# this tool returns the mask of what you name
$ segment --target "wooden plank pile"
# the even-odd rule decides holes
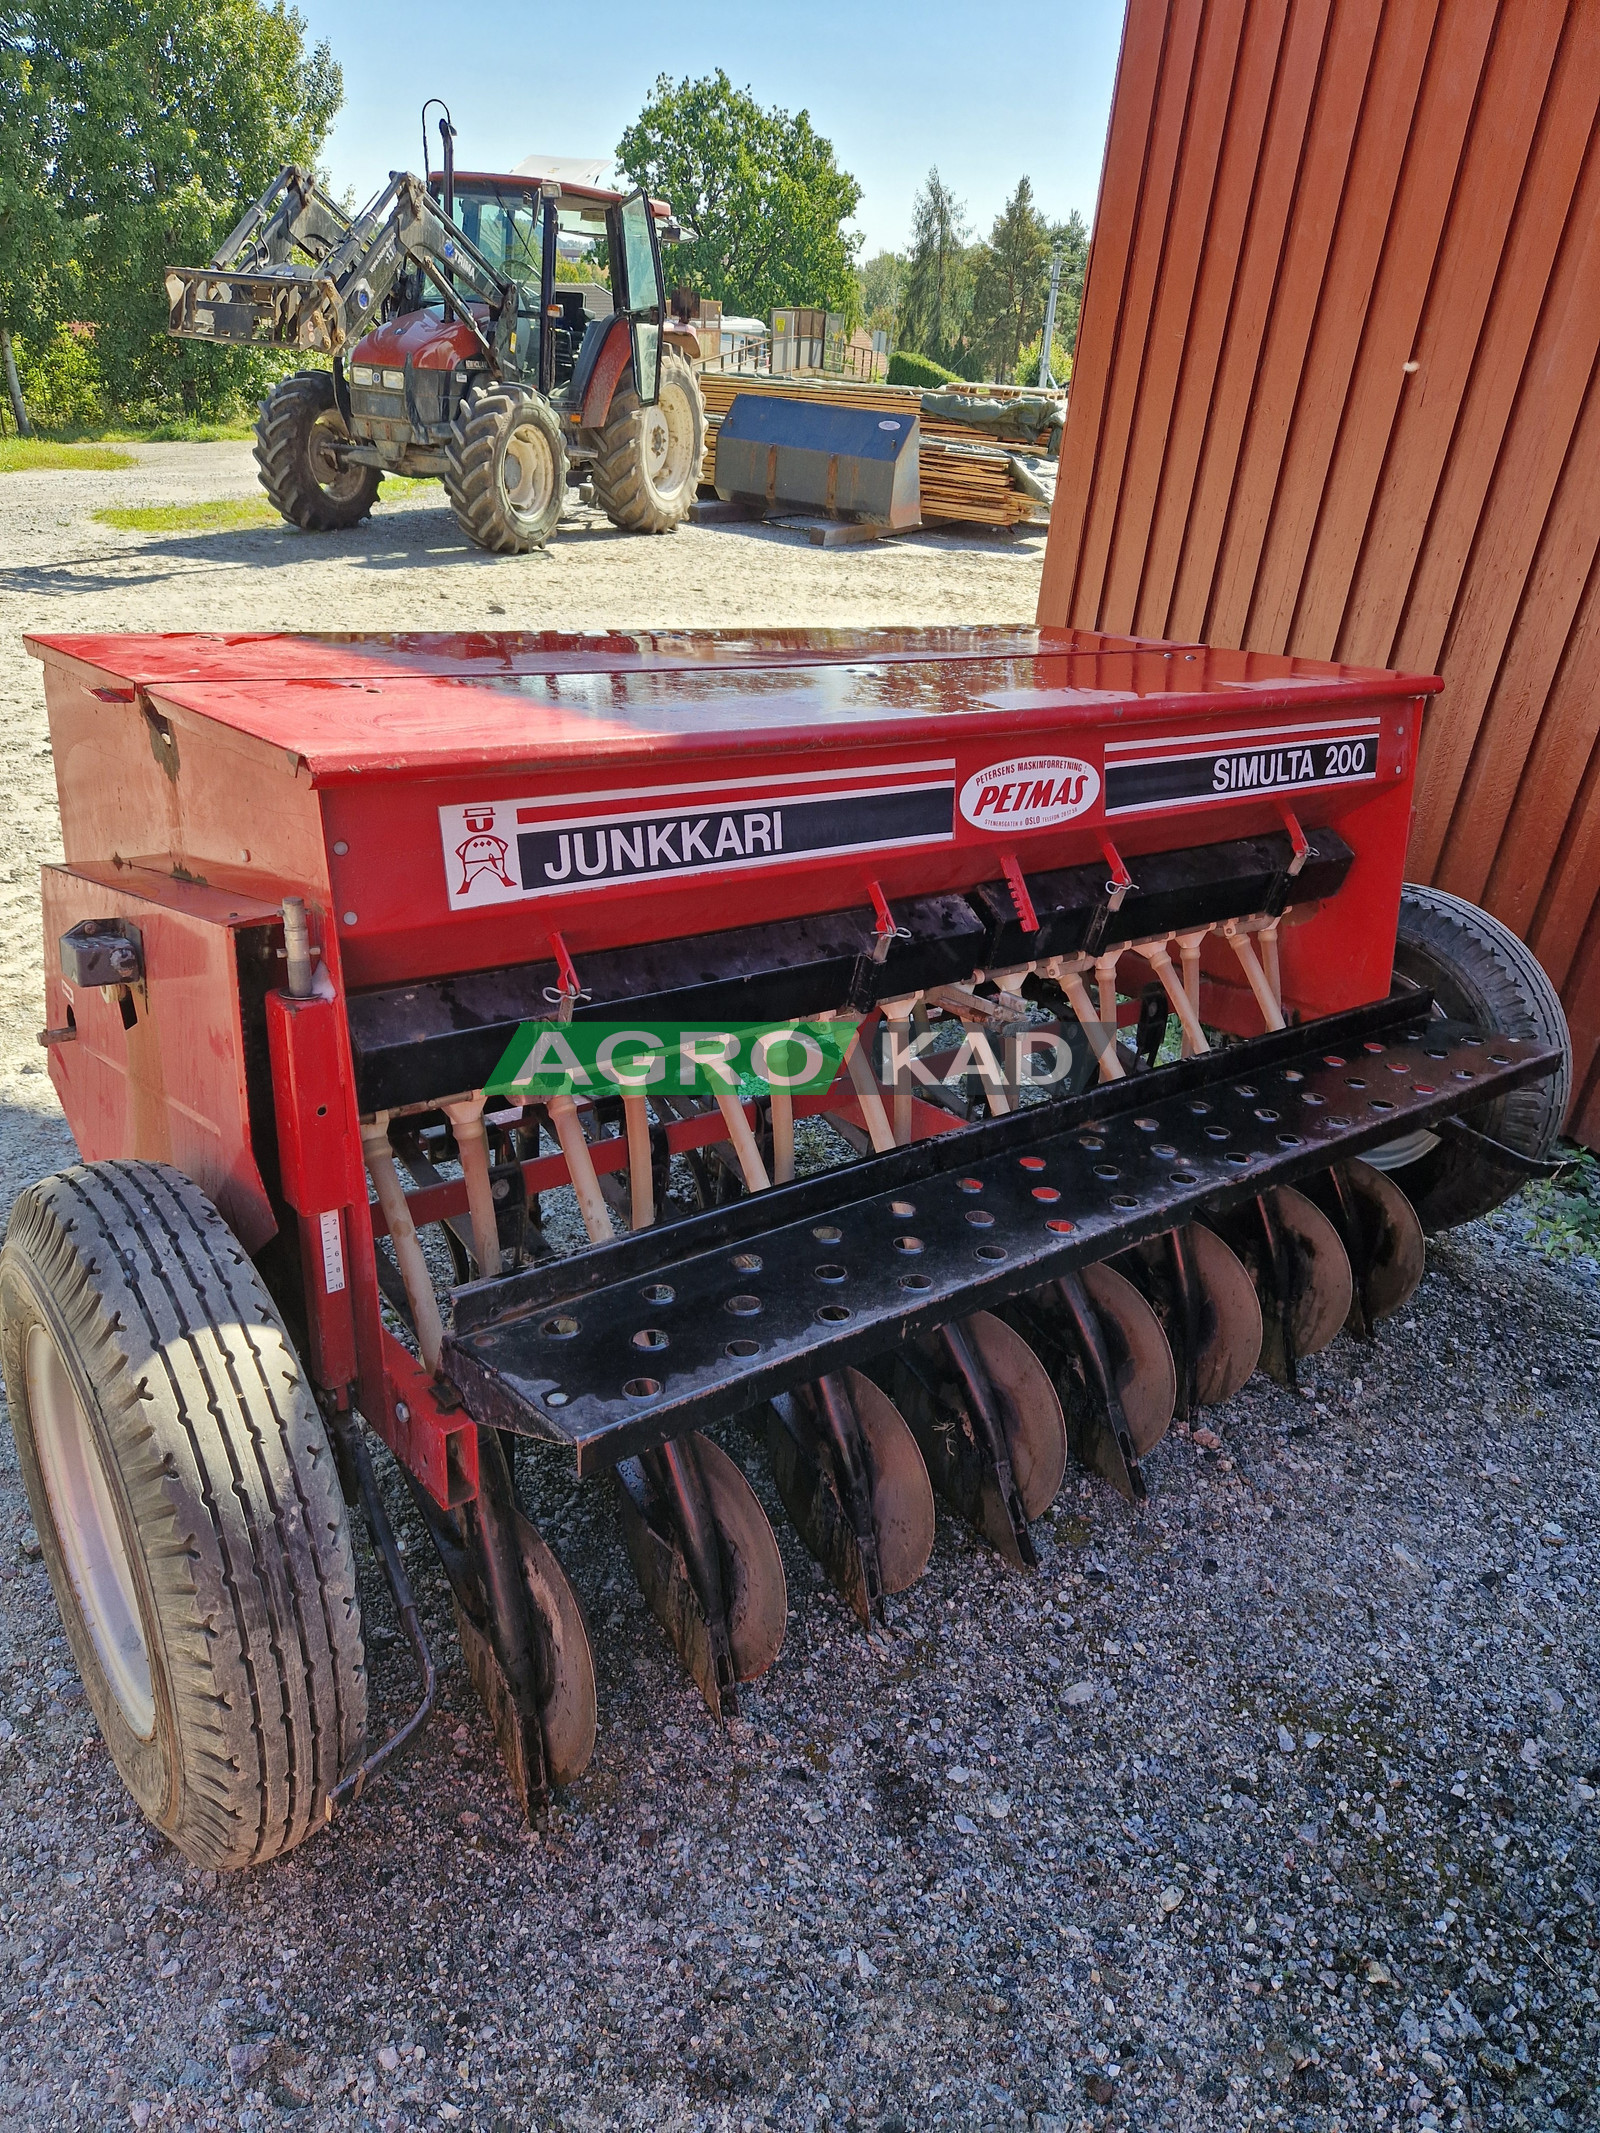
[[[919,462],[923,522],[960,522],[1005,528],[1044,517],[1044,507],[1018,485],[1010,452],[987,441],[975,441],[971,431],[955,423],[922,416]],[[843,379],[814,380],[707,372],[698,377],[707,410],[707,444],[702,481],[715,484],[715,435],[734,398],[741,393],[768,394],[791,399],[809,399],[912,417],[921,414],[921,393],[913,388]]]

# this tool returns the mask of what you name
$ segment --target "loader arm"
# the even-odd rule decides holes
[[[170,334],[227,343],[262,344],[336,354],[378,322],[400,279],[416,268],[444,300],[447,310],[465,322],[504,375],[515,375],[516,284],[501,275],[438,208],[420,179],[401,171],[352,222],[304,173],[292,167],[281,174],[206,267],[167,270]],[[493,320],[488,334],[469,308],[473,298],[487,305]]]
[[[314,262],[324,259],[351,230],[351,220],[342,207],[319,187],[311,173],[295,165],[288,166],[248,211],[215,254],[211,263],[214,268],[248,268],[289,262],[297,249]]]

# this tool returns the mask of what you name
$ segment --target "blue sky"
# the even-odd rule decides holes
[[[313,40],[325,36],[344,69],[346,100],[327,153],[337,192],[349,187],[363,200],[394,167],[416,167],[421,152],[417,116],[426,95],[442,95],[452,107],[463,165],[507,169],[529,154],[609,155],[660,73],[700,76],[720,66],[764,103],[805,109],[864,189],[856,221],[867,237],[863,255],[907,241],[913,195],[931,163],[967,206],[976,230],[984,234],[1020,175],[1029,175],[1044,212],[1092,217],[1121,28],[1122,0],[1045,0],[1045,4],[806,0],[804,5],[635,4],[635,0],[542,9],[514,5],[487,12],[427,0],[296,0]]]

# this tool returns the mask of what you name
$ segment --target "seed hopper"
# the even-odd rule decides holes
[[[196,1859],[240,1866],[281,1851],[334,1812],[397,1745],[370,1743],[348,1509],[364,1509],[422,1668],[426,1713],[433,1667],[373,1476],[365,1430],[397,1461],[448,1575],[464,1652],[527,1813],[584,1769],[595,1733],[595,1683],[582,1607],[518,1498],[519,1464],[558,1457],[611,1490],[639,1584],[713,1715],[780,1658],[787,1604],[779,1549],[744,1467],[765,1458],[786,1513],[848,1607],[869,1627],[926,1566],[939,1504],[1022,1572],[1071,1458],[1138,1505],[1168,1426],[1399,1310],[1423,1272],[1425,1229],[1481,1211],[1545,1164],[1565,1104],[1565,1028],[1538,965],[1483,913],[1402,881],[1413,779],[1432,679],[1060,630],[980,629],[590,635],[40,637],[66,858],[44,872],[48,1060],[82,1163],[21,1195],[0,1265],[7,1385],[36,1520],[92,1705],[140,1803]],[[647,1032],[810,1028],[839,1046],[831,1080],[517,1086],[533,1031],[576,1058],[588,1024]]]

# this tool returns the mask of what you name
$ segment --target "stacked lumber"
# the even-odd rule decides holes
[[[1008,527],[1040,517],[1041,506],[1018,487],[1010,453],[992,444],[974,441],[970,428],[922,416],[919,389],[842,379],[817,380],[702,371],[699,381],[707,412],[707,444],[702,480],[715,484],[715,435],[734,398],[744,392],[858,407],[921,419],[919,466],[923,523],[950,521]]]

